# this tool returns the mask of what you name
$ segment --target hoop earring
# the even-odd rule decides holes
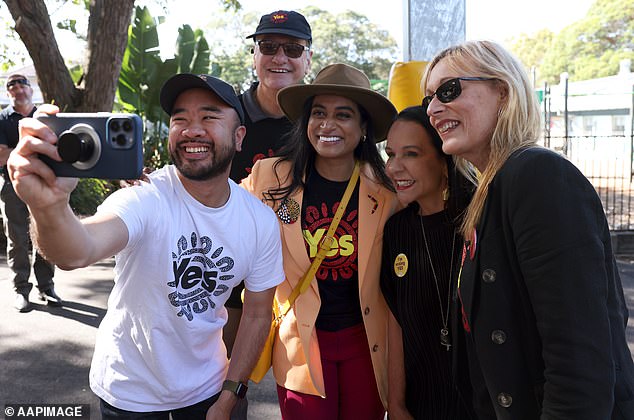
[[[367,135],[363,135],[361,138],[361,142],[365,142],[367,137],[365,136]]]

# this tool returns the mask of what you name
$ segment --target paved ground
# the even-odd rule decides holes
[[[108,260],[84,269],[67,272],[58,270],[56,277],[56,290],[66,301],[64,308],[50,308],[37,302],[35,290],[30,295],[35,308],[30,312],[22,314],[12,308],[13,294],[9,274],[4,257],[0,255],[0,409],[4,410],[4,404],[11,403],[91,404],[92,419],[99,419],[97,400],[90,390],[88,384],[88,371],[94,344],[96,329],[105,312],[107,297],[112,285],[112,260]],[[249,392],[249,418],[259,420],[279,419],[274,382],[269,374],[261,384],[251,386]],[[618,262],[630,311],[634,314],[634,260],[623,259]],[[634,353],[634,320],[630,319],[628,333],[630,347]]]

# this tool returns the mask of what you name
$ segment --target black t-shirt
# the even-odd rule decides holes
[[[274,118],[267,116],[260,108],[255,99],[255,90],[258,86],[256,81],[248,91],[238,96],[245,111],[245,120],[246,134],[242,144],[242,150],[236,154],[233,160],[230,174],[230,178],[237,183],[248,176],[251,172],[251,168],[256,161],[261,159],[275,156],[285,142],[288,134],[292,128],[292,124],[286,117]]]
[[[256,161],[261,159],[275,156],[287,139],[287,134],[292,130],[292,123],[285,117],[273,118],[264,113],[255,99],[255,91],[259,83],[255,81],[249,90],[238,96],[245,113],[245,120],[246,134],[243,140],[241,151],[236,153],[233,159],[229,177],[238,184],[251,173],[251,168]],[[225,305],[230,308],[242,308],[241,293],[245,286],[242,282],[233,289]]]
[[[321,306],[316,322],[316,328],[327,331],[337,331],[362,323],[362,317],[359,298],[358,263],[358,217],[359,187],[358,182],[334,235],[335,243],[322,262],[316,274],[321,300]],[[319,242],[328,230],[349,181],[339,182],[326,180],[314,170],[308,176],[303,196],[302,215],[302,229],[309,258],[313,260],[317,252]]]
[[[19,120],[25,117],[16,111],[10,106],[0,112],[0,144],[6,145],[11,149],[15,148],[19,140],[18,126]],[[8,174],[5,168],[3,166],[2,171],[3,176],[8,180]],[[37,107],[33,107],[33,108],[27,117],[32,117]]]
[[[11,148],[15,148],[19,140],[18,127],[18,121],[25,117],[17,111],[16,113],[10,105],[0,113],[0,144],[4,144]],[[34,106],[33,108],[27,117],[32,117],[36,109]]]

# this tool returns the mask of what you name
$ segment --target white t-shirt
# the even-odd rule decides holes
[[[284,279],[278,222],[272,210],[229,179],[231,197],[222,208],[208,208],[189,195],[178,178],[174,167],[170,165],[151,174],[151,183],[120,190],[108,197],[98,209],[98,213],[115,214],[123,220],[129,232],[129,244],[116,256],[114,287],[109,297],[107,312],[98,330],[90,377],[90,385],[95,394],[113,406],[130,411],[161,411],[184,407],[202,401],[220,391],[228,364],[221,332],[228,316],[224,305],[234,286],[244,279],[246,289],[257,292],[276,286]]]

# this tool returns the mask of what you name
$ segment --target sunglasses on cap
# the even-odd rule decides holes
[[[14,79],[8,82],[7,81],[6,87],[9,88],[16,85],[16,84],[25,85],[30,85],[29,81],[28,80],[24,78],[19,78],[21,79]]]
[[[296,43],[288,42],[290,43],[283,43],[267,40],[259,40],[257,44],[261,53],[264,55],[275,55],[277,52],[280,46],[282,47],[285,55],[290,58],[298,58],[302,55],[304,51],[310,50],[310,47]]]
[[[462,89],[460,81],[485,81],[496,80],[495,78],[479,77],[457,77],[449,80],[440,85],[432,95],[425,96],[422,101],[422,106],[427,108],[435,96],[441,103],[447,103],[451,102],[460,96]]]

